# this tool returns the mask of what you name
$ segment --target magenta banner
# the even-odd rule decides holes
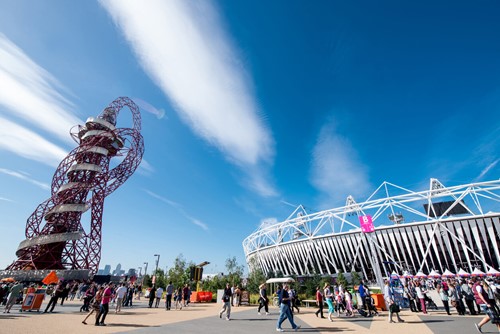
[[[367,233],[374,232],[374,226],[372,221],[372,217],[369,215],[359,216],[360,226],[363,233]]]

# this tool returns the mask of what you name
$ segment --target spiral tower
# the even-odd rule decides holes
[[[17,259],[5,270],[76,270],[87,269],[92,275],[97,272],[101,256],[101,235],[104,199],[128,179],[134,172],[141,162],[144,151],[144,145],[141,133],[141,119],[139,109],[133,101],[126,97],[121,97],[112,102],[99,116],[88,118],[84,126],[80,125],[72,129],[71,134],[78,144],[59,165],[53,177],[51,187],[51,197],[41,203],[27,220],[25,239],[20,243],[16,253]],[[126,105],[132,113],[133,128],[117,128],[116,123],[119,112]],[[82,222],[83,214],[90,209],[90,222]],[[119,162],[114,168],[109,167],[113,158]]]

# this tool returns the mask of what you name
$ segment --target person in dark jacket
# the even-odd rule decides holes
[[[149,293],[149,308],[152,308],[153,303],[156,297],[156,289],[154,285],[151,288],[150,292]]]
[[[44,312],[45,313],[49,312],[49,307],[50,309],[51,314],[52,313],[57,302],[60,297],[62,297],[64,289],[63,283],[61,280],[56,287],[48,304]]]

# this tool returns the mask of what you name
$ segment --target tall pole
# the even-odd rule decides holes
[[[144,262],[145,268],[144,275],[147,275],[147,272],[148,262]]]
[[[156,277],[158,273],[158,268],[160,256],[160,254],[154,254],[155,257],[157,257],[156,262],[156,266],[155,271],[153,277],[154,277],[154,281],[153,284],[157,283],[156,282]]]
[[[154,254],[155,257],[157,257],[156,262],[155,276],[157,274],[159,262],[160,256],[160,254]]]

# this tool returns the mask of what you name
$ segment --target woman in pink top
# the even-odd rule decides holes
[[[113,295],[113,290],[114,286],[111,282],[106,289],[104,291],[103,296],[101,302],[101,307],[99,316],[96,320],[95,326],[107,326],[104,322],[107,314],[108,314],[109,310],[109,303]]]

